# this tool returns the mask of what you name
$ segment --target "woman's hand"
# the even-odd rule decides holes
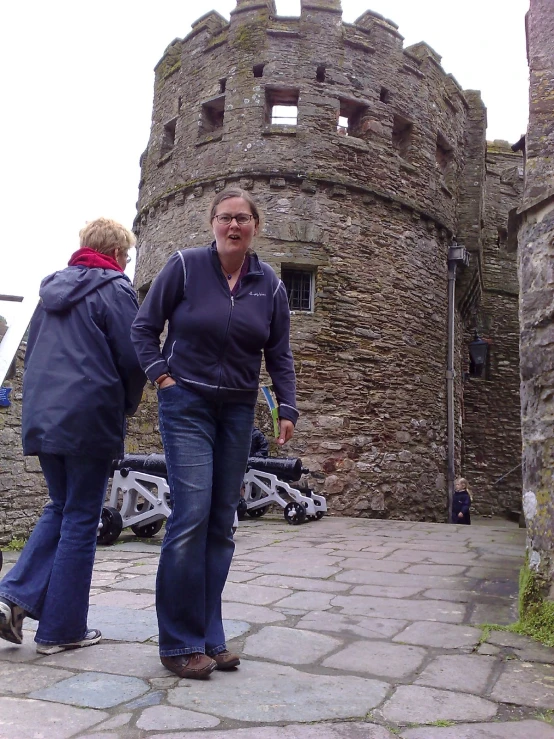
[[[294,425],[291,421],[286,419],[280,418],[279,421],[279,426],[280,430],[278,439],[277,440],[277,444],[281,446],[291,439],[294,433]]]
[[[175,380],[172,377],[168,376],[159,384],[159,389],[161,390],[176,384]]]

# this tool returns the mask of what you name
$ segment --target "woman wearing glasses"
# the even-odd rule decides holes
[[[215,239],[211,246],[181,250],[172,256],[156,278],[133,324],[132,336],[142,368],[158,390],[159,416],[173,506],[162,547],[156,589],[160,655],[163,665],[182,678],[207,679],[213,670],[234,669],[241,661],[227,650],[221,616],[221,598],[234,550],[232,527],[250,446],[262,354],[273,383],[279,405],[280,431],[278,443],[282,445],[291,438],[298,415],[295,399],[295,376],[289,338],[290,316],[285,287],[268,264],[260,261],[250,247],[261,223],[258,208],[250,195],[239,189],[226,189],[215,196],[208,216]],[[168,320],[168,336],[160,350],[160,336]]]

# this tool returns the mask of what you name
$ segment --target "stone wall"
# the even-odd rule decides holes
[[[508,214],[520,202],[523,185],[523,160],[520,153],[515,154],[507,142],[489,143],[486,157],[485,220],[483,227],[483,288],[479,306],[468,320],[465,335],[466,347],[473,338],[473,329],[477,329],[479,336],[489,341],[489,361],[484,375],[478,378],[470,376],[466,349],[463,399],[464,413],[462,470],[474,489],[474,508],[476,512],[489,515],[521,510],[521,433],[519,412],[519,347],[517,253],[508,248],[507,232]]]
[[[37,457],[23,457],[21,441],[21,410],[24,345],[16,358],[16,373],[13,379],[6,382],[4,386],[13,387],[10,396],[11,405],[7,407],[0,407],[0,545],[4,545],[15,539],[27,538],[47,500],[47,493]]]
[[[525,183],[519,234],[520,327],[521,379],[524,511],[527,520],[529,567],[538,575],[545,597],[553,598],[554,560],[553,556],[554,504],[554,314],[553,308],[554,280],[554,6],[550,0],[531,0],[527,21],[528,58],[530,70],[530,117],[526,140]]]

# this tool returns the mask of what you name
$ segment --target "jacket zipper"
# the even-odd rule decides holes
[[[228,341],[229,330],[234,306],[235,302],[234,297],[231,293],[230,298],[230,307],[228,317],[227,325],[221,353],[219,358],[219,362],[220,368],[219,373],[218,394],[221,387],[222,381],[223,358]]]

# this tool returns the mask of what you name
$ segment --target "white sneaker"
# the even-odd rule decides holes
[[[96,644],[101,640],[102,636],[100,631],[95,629],[89,629],[86,633],[82,640],[76,642],[58,645],[38,644],[36,649],[37,653],[45,655],[51,655],[68,650],[86,647]]]

